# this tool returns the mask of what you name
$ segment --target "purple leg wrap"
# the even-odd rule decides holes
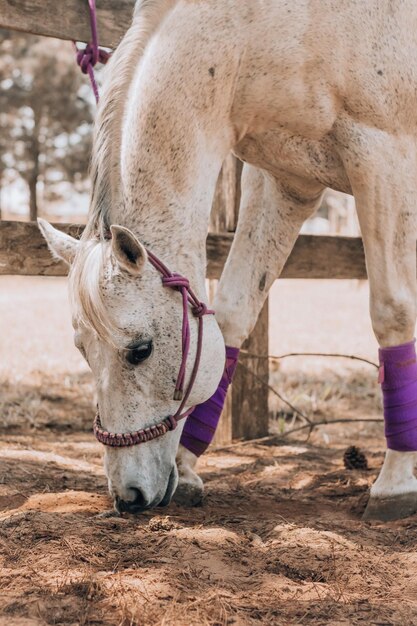
[[[415,345],[415,341],[393,347],[379,349],[380,365],[380,372],[379,381],[382,385],[385,423],[385,433],[387,441],[387,447],[392,450],[401,451],[417,451],[417,365]]]
[[[211,398],[205,402],[195,407],[194,411],[188,416],[182,434],[180,442],[183,446],[197,456],[201,456],[205,451],[213,439],[225,402],[228,388],[232,380],[234,372],[236,368],[239,354],[239,349],[226,346],[226,365],[220,382],[218,388]]]

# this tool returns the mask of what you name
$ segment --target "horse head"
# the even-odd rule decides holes
[[[119,511],[136,512],[156,506],[168,504],[176,488],[178,475],[175,459],[185,417],[191,408],[209,398],[217,388],[224,366],[224,342],[214,317],[200,300],[190,300],[187,280],[168,271],[128,228],[112,226],[108,237],[98,237],[79,241],[56,229],[43,220],[39,220],[41,230],[53,254],[70,264],[69,281],[75,344],[89,364],[96,383],[100,433],[104,438],[104,463],[110,492]],[[161,265],[171,277],[161,274]]]

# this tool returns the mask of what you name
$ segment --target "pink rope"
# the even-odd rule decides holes
[[[199,319],[199,335],[202,330],[202,317],[207,314],[214,314],[214,311],[208,309],[206,305],[200,301],[192,290],[187,278],[175,273],[172,273],[153,253],[148,250],[148,258],[153,267],[162,274],[162,281],[164,286],[176,289],[181,292],[182,296],[183,311],[182,334],[182,359],[180,368],[176,383],[174,395],[174,400],[182,400],[181,410],[187,399],[194,381],[191,382],[184,397],[184,387],[186,367],[190,344],[190,332],[188,312],[188,306],[191,305],[193,315]],[[197,349],[197,355],[196,360],[200,358],[199,349]]]
[[[76,61],[84,74],[88,74],[97,104],[99,101],[99,94],[94,72],[94,66],[98,63],[106,64],[111,54],[99,47],[98,38],[96,7],[95,0],[88,0],[89,6],[90,20],[92,39],[83,49],[79,49],[74,41],[73,43],[76,53]]]

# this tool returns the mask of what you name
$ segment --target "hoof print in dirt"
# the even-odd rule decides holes
[[[183,483],[180,482],[174,495],[173,501],[181,506],[188,507],[195,507],[201,505],[203,500],[204,495],[204,491],[201,486],[183,482]]]
[[[361,470],[368,470],[368,462],[366,457],[364,453],[360,449],[355,446],[351,446],[346,449],[343,458],[345,469],[352,470],[356,469]]]
[[[363,515],[363,520],[368,521],[393,521],[409,517],[417,513],[417,493],[404,494],[398,496],[383,498],[371,497],[368,502],[367,506]]]

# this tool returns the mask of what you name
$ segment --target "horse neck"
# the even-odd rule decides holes
[[[120,204],[111,214],[111,221],[128,227],[148,249],[161,259],[171,270],[186,275],[196,292],[203,298],[205,291],[206,263],[206,240],[213,197],[218,176],[224,156],[224,150],[196,150],[194,163],[190,163],[190,154],[179,154],[177,163],[185,165],[165,174],[161,164],[167,156],[161,153],[159,147],[144,145],[136,156],[127,160],[127,170],[122,177],[122,199]],[[147,163],[142,167],[137,165]]]
[[[186,64],[190,71],[186,73],[176,72],[166,58],[165,45],[170,29],[165,25],[168,30],[159,40],[157,36],[148,47],[134,77],[126,99],[120,143],[120,188],[112,195],[118,199],[109,216],[113,223],[120,223],[132,229],[141,241],[171,268],[186,275],[203,289],[206,266],[205,244],[215,187],[222,163],[236,141],[236,130],[232,123],[230,114],[240,62],[240,56],[233,53],[227,63],[222,59],[221,78],[217,87],[213,87],[212,76],[207,70],[202,83],[199,70],[187,60]]]

